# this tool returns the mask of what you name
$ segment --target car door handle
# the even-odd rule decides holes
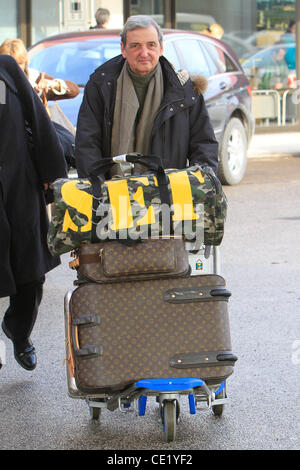
[[[227,85],[225,82],[220,82],[219,87],[222,91],[223,90],[226,89]]]

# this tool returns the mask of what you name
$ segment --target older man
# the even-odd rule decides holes
[[[76,140],[76,157],[78,174],[82,177],[88,176],[101,158],[132,152],[161,156],[165,168],[182,168],[197,163],[211,166],[216,173],[218,162],[218,145],[208,115],[202,94],[196,91],[186,71],[176,73],[173,67],[163,56],[163,41],[161,29],[151,17],[139,15],[130,17],[127,21],[121,34],[121,54],[102,65],[92,74],[86,86],[83,102],[78,117]]]

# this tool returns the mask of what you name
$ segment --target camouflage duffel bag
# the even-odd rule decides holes
[[[106,240],[136,240],[150,238],[168,237],[179,234],[185,239],[207,245],[220,245],[223,237],[227,206],[226,198],[218,179],[210,168],[196,165],[182,170],[164,169],[164,182],[154,173],[147,173],[139,176],[117,177],[106,181],[102,178],[66,179],[57,179],[54,184],[54,208],[48,234],[48,245],[52,254],[59,255],[77,248],[83,243],[94,243]]]

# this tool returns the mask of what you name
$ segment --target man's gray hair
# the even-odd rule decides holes
[[[157,23],[152,17],[144,15],[137,15],[133,16],[130,16],[127,20],[121,33],[121,41],[125,47],[126,43],[127,35],[127,31],[132,31],[139,28],[147,28],[151,26],[153,26],[156,30],[158,34],[158,39],[160,44],[162,44],[163,40],[163,35],[162,31],[160,27]]]
[[[110,13],[108,9],[102,8],[98,8],[95,14],[95,19],[97,23],[97,25],[101,26],[108,21],[110,17]]]

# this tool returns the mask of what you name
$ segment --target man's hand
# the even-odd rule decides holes
[[[53,182],[49,183],[43,183],[44,189],[46,192],[48,189],[53,190]]]

